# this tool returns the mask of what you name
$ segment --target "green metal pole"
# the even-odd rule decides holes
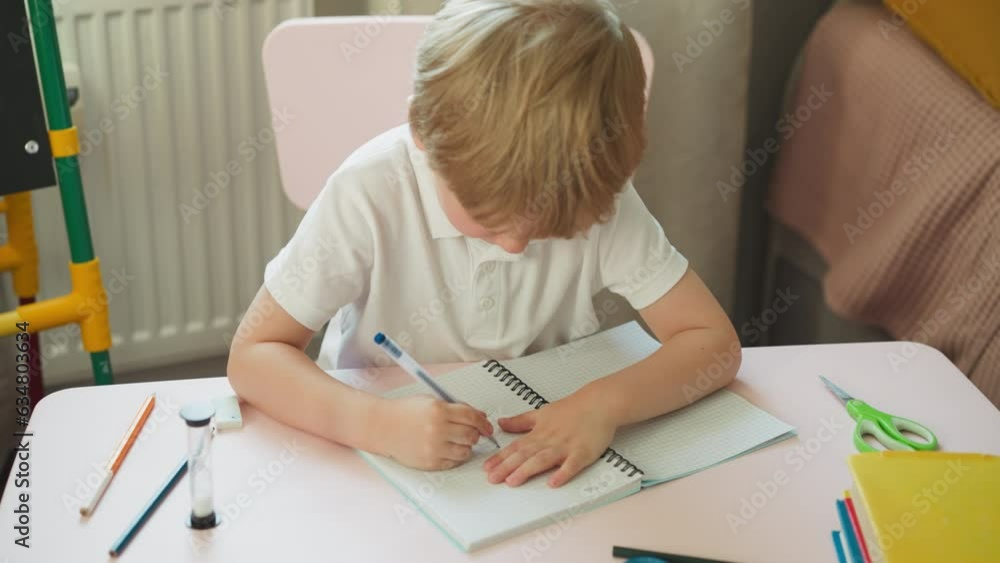
[[[28,0],[34,47],[48,122],[49,130],[60,130],[72,127],[72,121],[66,97],[65,81],[51,0]],[[57,177],[73,263],[85,263],[95,259],[77,155],[55,158]],[[112,372],[109,353],[105,351],[91,353],[91,361],[96,384],[112,384]]]
[[[113,383],[113,376],[109,352],[106,349],[105,351],[93,352],[90,354],[92,369],[94,375],[96,385],[105,385]]]

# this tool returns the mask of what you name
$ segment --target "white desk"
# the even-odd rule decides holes
[[[901,350],[899,342],[748,349],[734,391],[798,428],[798,437],[680,480],[654,487],[624,500],[472,554],[460,552],[352,451],[282,425],[244,405],[245,428],[217,436],[214,448],[217,510],[228,517],[225,525],[210,532],[192,532],[182,524],[190,507],[186,477],[119,559],[125,562],[417,561],[566,562],[611,561],[612,544],[743,562],[788,563],[836,561],[829,534],[838,524],[833,502],[851,482],[844,458],[853,452],[853,424],[840,404],[821,384],[816,375],[825,374],[851,393],[886,411],[918,420],[936,431],[943,449],[1000,454],[1000,414],[942,354],[926,347],[894,374],[887,354]],[[13,562],[108,561],[108,549],[181,458],[186,448],[184,428],[175,410],[186,401],[215,396],[230,390],[224,378],[66,390],[41,401],[31,421],[31,549],[13,545],[15,489],[10,481],[0,504],[0,558]],[[145,395],[156,391],[160,403],[92,518],[80,519],[74,496],[90,494],[85,484],[114,447]],[[395,370],[385,370],[374,383],[379,389],[410,381]],[[740,516],[741,507],[747,523],[733,527],[726,514]],[[779,470],[787,475],[780,485],[772,485]]]

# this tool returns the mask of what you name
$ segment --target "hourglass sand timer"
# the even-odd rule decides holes
[[[179,411],[188,428],[188,476],[190,480],[191,504],[191,512],[188,524],[192,529],[208,529],[214,527],[219,523],[214,509],[211,452],[213,434],[212,421],[215,411],[211,403],[199,402],[186,405]]]

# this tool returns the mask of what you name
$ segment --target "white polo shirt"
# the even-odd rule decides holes
[[[264,283],[279,305],[301,324],[317,332],[329,321],[318,361],[322,368],[365,368],[390,364],[372,340],[377,331],[387,333],[420,362],[435,363],[511,358],[553,347],[598,330],[592,296],[605,287],[627,299],[636,310],[647,307],[670,290],[687,270],[687,260],[671,244],[630,183],[619,197],[614,218],[575,238],[532,241],[521,255],[511,254],[483,240],[463,236],[451,223],[440,206],[432,172],[422,151],[414,145],[407,125],[386,132],[361,147],[331,176],[288,243],[267,266]]]

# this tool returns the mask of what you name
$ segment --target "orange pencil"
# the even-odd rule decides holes
[[[107,465],[107,469],[94,494],[85,506],[80,508],[81,515],[88,516],[95,510],[98,503],[127,454],[152,411],[155,405],[155,394],[151,394],[143,403],[130,426],[109,459]]]

